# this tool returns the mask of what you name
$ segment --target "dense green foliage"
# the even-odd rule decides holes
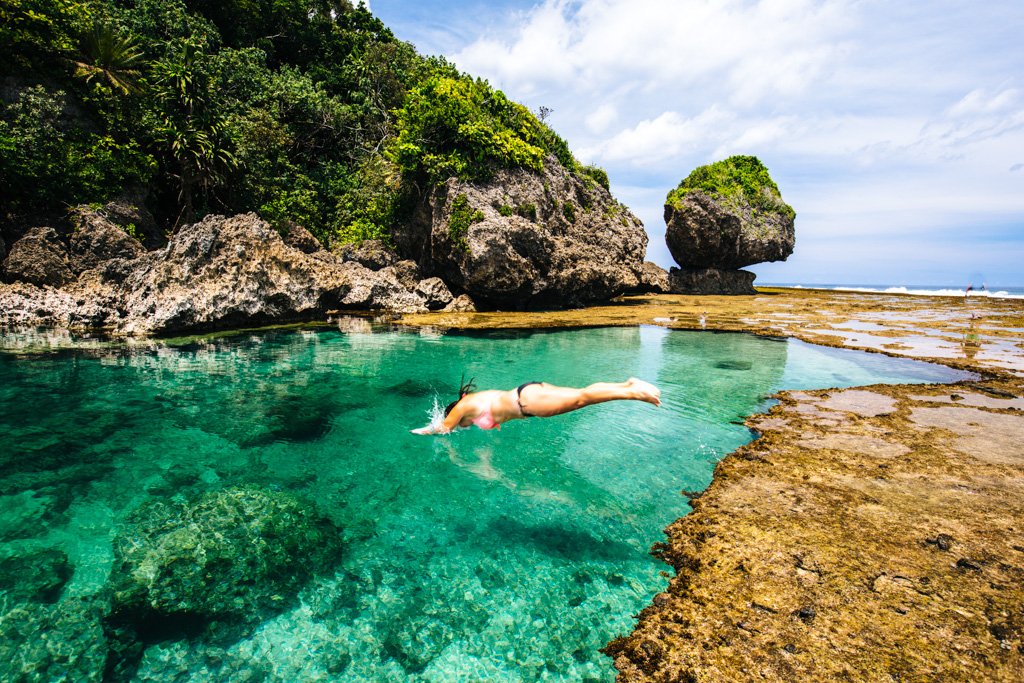
[[[468,249],[467,236],[471,225],[483,221],[485,217],[482,211],[471,209],[466,194],[460,193],[453,199],[449,221],[449,235],[456,246],[464,250]]]
[[[767,169],[756,156],[733,156],[721,161],[697,168],[686,177],[675,190],[670,191],[666,199],[666,204],[679,206],[686,194],[698,190],[707,194],[735,202],[746,202],[756,210],[781,212],[792,218],[796,216],[794,210],[782,200],[780,190],[771,178]]]
[[[325,242],[386,238],[418,198],[449,177],[482,180],[499,168],[541,169],[545,157],[553,153],[568,169],[608,185],[600,169],[581,169],[564,141],[533,114],[481,80],[463,75],[442,59],[421,57],[412,46],[399,40],[362,6],[333,0],[0,0],[0,66],[7,75],[0,112],[0,196],[7,221],[41,212],[52,214],[81,202],[104,202],[131,188],[144,188],[158,220],[166,229],[209,213],[255,211],[279,227],[291,221],[304,225]]]

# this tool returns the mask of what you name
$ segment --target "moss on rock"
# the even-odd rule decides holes
[[[791,219],[795,218],[795,211],[782,200],[781,193],[777,185],[771,178],[767,169],[756,156],[738,155],[695,169],[677,187],[668,193],[665,203],[681,209],[686,195],[695,191],[700,191],[731,203],[740,203],[745,202],[755,209],[780,212]]]

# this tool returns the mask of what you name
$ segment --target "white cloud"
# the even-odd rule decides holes
[[[542,104],[556,111],[550,121],[583,161],[605,166],[614,188],[630,188],[622,199],[644,220],[653,241],[648,253],[664,266],[662,203],[666,192],[698,165],[733,154],[755,154],[764,161],[798,215],[798,252],[801,238],[812,244],[826,234],[841,234],[845,240],[871,239],[875,249],[898,248],[940,226],[1024,223],[1024,195],[1019,186],[1024,150],[1024,57],[1016,28],[1024,23],[1024,5],[1017,0],[991,0],[984,13],[959,0],[669,0],[545,0],[450,55],[462,69],[486,77],[510,96],[534,108]],[[965,254],[982,248],[969,242],[974,230],[949,231]],[[901,254],[904,261],[940,255],[933,249]]]
[[[603,133],[615,122],[618,117],[618,112],[615,106],[607,103],[603,103],[588,116],[584,120],[586,128],[591,132],[596,134]]]

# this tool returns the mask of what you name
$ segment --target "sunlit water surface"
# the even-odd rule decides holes
[[[54,601],[103,592],[114,562],[112,540],[125,516],[149,499],[186,497],[240,483],[253,483],[306,496],[343,529],[344,551],[328,575],[315,579],[283,610],[230,644],[183,638],[147,643],[134,680],[428,681],[613,680],[611,662],[597,651],[613,637],[629,633],[636,613],[667,585],[663,565],[647,555],[666,525],[689,510],[681,491],[706,488],[716,461],[753,437],[741,420],[767,406],[766,397],[780,389],[840,387],[878,383],[950,381],[960,376],[946,368],[870,354],[736,334],[676,332],[654,327],[473,334],[412,333],[366,329],[272,332],[139,349],[72,350],[38,355],[0,353],[0,560],[48,547],[65,551],[74,570]],[[451,401],[463,371],[482,388],[510,388],[531,379],[571,386],[641,377],[662,388],[662,408],[634,401],[612,402],[554,418],[513,421],[498,431],[465,430],[443,437],[414,436],[408,430],[426,423],[433,400]],[[8,595],[0,595],[0,613],[14,607]],[[5,592],[19,577],[1,576]]]

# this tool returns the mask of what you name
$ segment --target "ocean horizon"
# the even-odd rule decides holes
[[[961,288],[937,285],[856,284],[815,283],[755,283],[755,286],[800,289],[818,289],[836,291],[844,291],[946,297],[963,297],[967,295],[967,285]],[[1024,286],[991,286],[983,285],[972,286],[969,297],[983,297],[1009,299],[1024,299]]]

